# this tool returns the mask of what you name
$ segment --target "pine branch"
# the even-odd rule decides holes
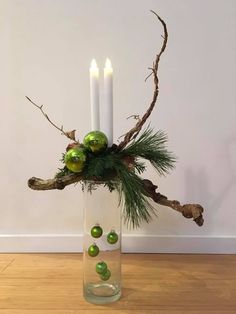
[[[89,180],[91,177],[95,177],[99,180],[106,180],[116,176],[116,171],[115,171],[117,163],[119,162],[121,157],[119,154],[114,154],[107,151],[102,154],[98,155],[95,158],[92,154],[88,157],[87,164],[87,165],[83,172],[84,174],[84,178]]]
[[[118,167],[118,164],[116,169],[117,173],[117,176],[121,184],[121,193],[120,198],[122,201],[124,216],[124,220],[127,225],[132,225],[133,228],[138,228],[143,221],[148,223],[152,218],[152,214],[156,215],[155,214],[155,210],[152,205],[148,202],[148,198],[146,197],[144,187],[141,178],[132,171],[127,171],[127,167],[121,162]]]
[[[167,136],[163,131],[159,131],[154,133],[152,129],[148,127],[141,135],[138,139],[134,141],[121,151],[124,154],[130,156],[140,157],[150,161],[159,174],[162,175],[169,172],[169,170],[173,169],[176,159],[173,154],[166,149],[165,145],[167,141]]]

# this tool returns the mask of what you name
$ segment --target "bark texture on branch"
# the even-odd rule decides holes
[[[203,211],[204,211],[203,207],[199,204],[187,204],[181,205],[179,201],[175,200],[170,200],[165,196],[161,194],[158,192],[156,192],[157,186],[153,184],[150,180],[144,179],[143,184],[147,193],[147,196],[153,199],[153,201],[161,205],[169,207],[181,213],[186,218],[193,218],[193,219],[198,226],[202,226],[204,222],[203,215]]]
[[[42,190],[40,191],[49,190],[56,190],[54,189],[62,190],[68,185],[79,182],[82,178],[82,176],[75,173],[73,174],[65,175],[65,176],[58,178],[49,179],[45,180],[39,178],[33,177],[28,180],[28,185],[31,189],[36,190]]]

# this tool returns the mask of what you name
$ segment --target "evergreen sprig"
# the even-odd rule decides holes
[[[120,192],[120,198],[123,206],[124,212],[124,219],[127,225],[132,225],[132,227],[139,227],[142,221],[150,222],[151,218],[151,214],[155,214],[155,210],[151,204],[149,203],[148,199],[145,195],[144,186],[143,188],[142,180],[136,173],[132,171],[127,171],[125,164],[119,166],[118,175],[121,183]]]
[[[149,161],[154,167],[160,175],[168,173],[174,167],[174,163],[176,159],[173,154],[166,149],[167,136],[162,130],[155,133],[149,126],[141,135],[138,139],[134,141],[121,151],[121,155],[134,157],[134,170],[140,174],[144,171],[146,167],[144,163],[139,160],[141,158]],[[150,203],[143,186],[142,179],[133,171],[127,171],[127,167],[121,167],[117,172],[121,182],[121,188],[125,220],[127,224],[131,223],[133,227],[139,227],[141,222],[144,221],[149,222],[153,215],[157,215],[153,207]]]
[[[93,178],[97,178],[99,180],[105,181],[116,176],[116,169],[120,159],[120,155],[118,154],[112,153],[108,151],[106,151],[96,156],[92,155],[94,154],[89,154],[85,169],[84,168],[83,174],[84,172],[84,178],[88,180]]]
[[[139,176],[145,171],[146,167],[144,160],[148,160],[161,175],[168,173],[174,167],[175,157],[166,148],[167,137],[164,132],[160,131],[154,133],[152,129],[148,127],[140,136],[140,137],[121,150],[112,149],[108,149],[97,155],[88,152],[87,157],[86,166],[81,174],[83,178],[84,186],[91,193],[100,184],[106,185],[111,193],[114,190],[118,190],[120,197],[120,201],[123,206],[125,222],[133,227],[139,227],[142,221],[149,222],[156,213],[154,208],[150,203],[143,185],[142,178]],[[57,176],[62,176],[70,172],[65,166]]]
[[[150,161],[150,162],[161,176],[166,173],[173,169],[176,159],[172,153],[167,150],[165,145],[167,141],[167,135],[163,131],[159,131],[155,133],[152,131],[154,130],[149,127],[145,129],[145,130],[138,139],[133,141],[130,145],[123,149],[123,154],[136,157],[139,157]]]

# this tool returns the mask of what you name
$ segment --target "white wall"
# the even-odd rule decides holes
[[[115,138],[126,132],[135,122],[125,118],[130,115],[144,113],[152,96],[152,80],[144,84],[144,79],[161,44],[162,27],[148,10],[153,9],[166,20],[169,31],[168,49],[160,63],[160,95],[157,106],[152,114],[151,123],[156,129],[162,129],[169,134],[169,148],[180,158],[171,176],[159,178],[150,167],[146,176],[159,184],[161,192],[182,202],[200,202],[205,208],[205,225],[201,228],[168,208],[159,207],[157,219],[138,230],[124,230],[124,251],[236,252],[236,209],[235,205],[236,183],[236,158],[235,89],[236,65],[235,61],[236,41],[236,2],[232,0],[177,0],[116,1],[100,0],[95,1],[75,0],[0,0],[0,36],[1,40],[0,59],[0,86],[1,116],[0,131],[1,143],[0,188],[1,197],[0,218],[0,251],[15,251],[76,250],[81,248],[82,221],[81,194],[79,187],[69,187],[63,191],[36,192],[27,188],[27,179],[32,176],[51,178],[60,164],[59,159],[69,141],[58,133],[23,96],[28,95],[39,104],[44,104],[47,112],[54,121],[68,129],[76,128],[78,137],[82,138],[90,129],[89,120],[89,90],[88,69],[90,61],[95,56],[101,68],[107,55],[111,58],[114,68]]]

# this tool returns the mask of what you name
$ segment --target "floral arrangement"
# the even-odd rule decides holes
[[[152,12],[161,23],[164,29],[163,44],[150,69],[151,73],[146,79],[152,76],[154,83],[154,88],[153,97],[149,107],[145,113],[141,118],[137,115],[133,115],[137,121],[134,127],[125,134],[123,139],[118,145],[114,144],[109,145],[107,135],[98,130],[91,131],[83,138],[82,142],[75,138],[75,130],[68,132],[64,131],[63,127],[58,127],[48,116],[44,111],[43,106],[39,106],[28,97],[27,98],[33,105],[39,109],[49,122],[71,141],[63,154],[62,161],[63,165],[52,179],[45,180],[33,177],[29,179],[28,185],[31,189],[38,190],[64,189],[68,185],[81,182],[83,189],[87,189],[92,192],[98,183],[103,184],[111,191],[116,190],[120,193],[120,198],[122,202],[125,221],[133,227],[139,227],[143,221],[149,222],[156,211],[151,201],[169,207],[182,213],[184,217],[193,219],[199,226],[203,225],[203,207],[198,204],[189,204],[181,205],[177,200],[169,200],[167,197],[156,191],[157,187],[149,180],[141,177],[147,166],[146,161],[150,162],[159,175],[164,175],[168,173],[173,169],[176,157],[166,149],[167,135],[162,131],[155,132],[149,125],[141,132],[142,128],[151,114],[156,103],[159,93],[159,86],[158,69],[160,59],[166,48],[168,37],[167,26],[163,19],[153,11]]]

